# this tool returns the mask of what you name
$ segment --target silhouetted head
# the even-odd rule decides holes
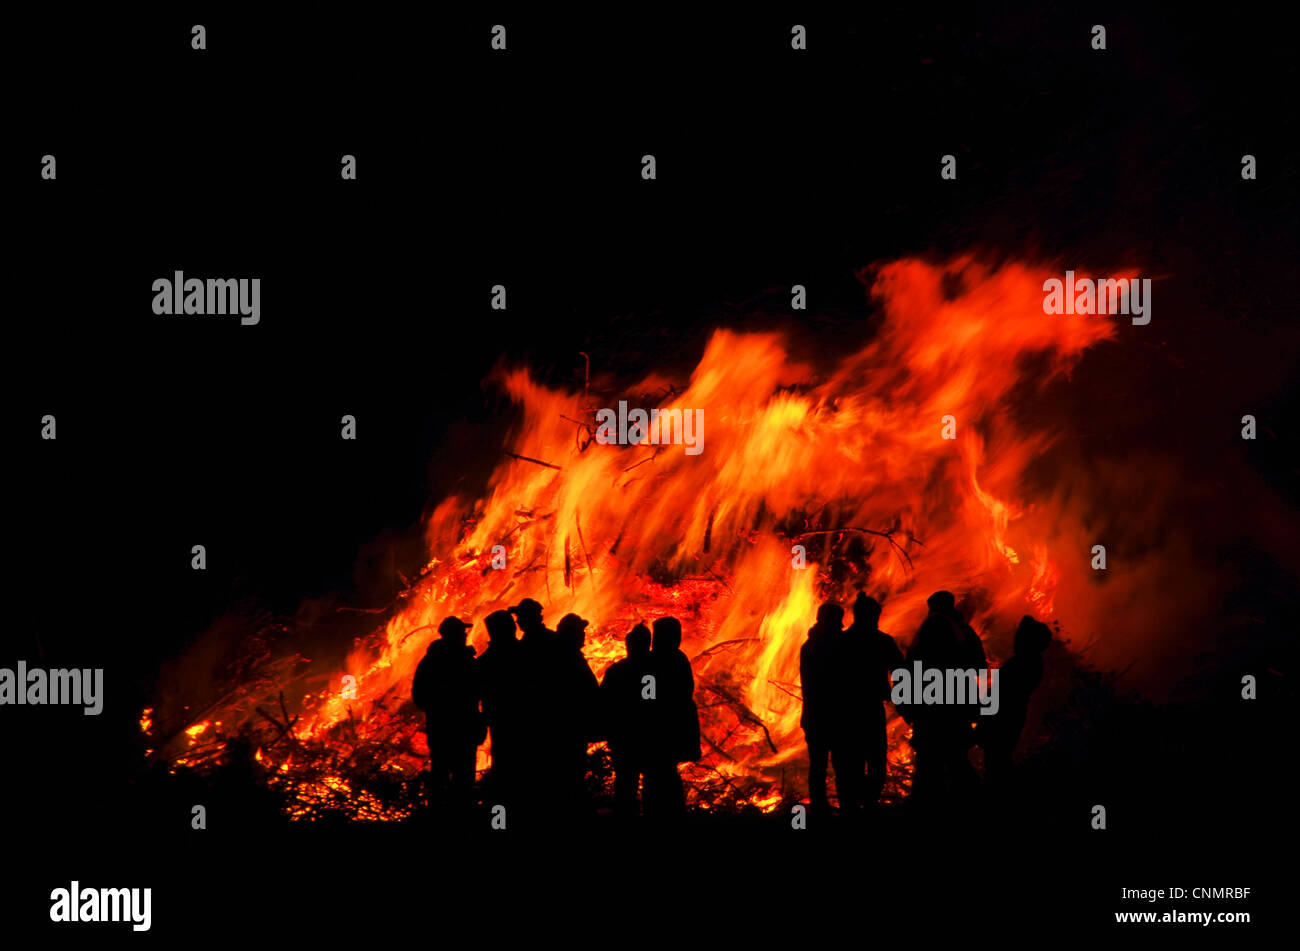
[[[877,628],[882,608],[877,600],[868,596],[863,592],[859,592],[855,600],[853,610],[855,624],[873,629]]]
[[[543,608],[541,604],[532,598],[525,598],[518,604],[508,609],[509,613],[515,616],[518,621],[520,627],[527,631],[534,630],[543,626],[542,621]]]
[[[936,612],[927,617],[918,631],[912,649],[924,655],[927,662],[932,664],[941,663],[950,656],[957,646],[956,630],[951,622],[940,613]]]
[[[656,620],[653,625],[653,650],[658,651],[671,651],[679,649],[682,639],[682,631],[680,623],[675,617],[664,617]]]
[[[488,632],[490,644],[499,644],[505,642],[512,642],[516,640],[517,626],[513,617],[505,610],[499,610],[488,615],[484,622]]]
[[[642,656],[650,651],[652,640],[651,629],[644,624],[637,624],[628,634],[625,639],[628,657]]]
[[[585,642],[585,630],[590,623],[575,613],[565,614],[557,626],[556,633],[562,645],[566,648],[580,650]]]
[[[471,623],[463,621],[455,616],[449,616],[441,622],[438,628],[441,638],[462,645],[466,643],[468,630],[472,627]]]
[[[826,602],[819,607],[817,613],[817,625],[821,627],[836,630],[842,629],[843,621],[845,612],[843,606],[830,602]]]
[[[932,594],[927,600],[927,604],[931,612],[950,617],[956,614],[955,597],[950,591],[941,590]]]
[[[1045,624],[1028,615],[1022,617],[1016,632],[1014,642],[1014,650],[1017,655],[1024,655],[1032,653],[1043,653],[1051,643],[1052,635],[1051,629]]]

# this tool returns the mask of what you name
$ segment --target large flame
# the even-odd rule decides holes
[[[925,596],[942,587],[964,596],[974,626],[996,649],[1022,613],[1055,620],[1057,587],[1085,585],[1086,551],[1075,550],[1086,534],[1057,499],[1027,487],[1025,473],[1053,442],[1053,432],[1035,428],[1024,409],[1069,371],[1088,347],[1115,335],[1111,318],[1044,315],[1042,281],[1053,274],[1013,264],[990,270],[967,258],[941,266],[905,259],[877,269],[873,286],[883,318],[870,342],[826,371],[793,360],[780,334],[716,331],[684,389],[666,391],[655,378],[600,399],[541,386],[524,368],[503,373],[500,382],[522,409],[522,420],[483,498],[448,497],[427,522],[428,564],[382,632],[359,642],[344,666],[310,692],[289,691],[298,750],[283,742],[257,753],[269,776],[293,776],[302,749],[383,744],[386,769],[411,775],[423,766],[419,718],[407,702],[411,677],[440,619],[452,614],[478,620],[527,596],[542,602],[551,625],[569,611],[590,619],[586,656],[598,676],[623,653],[621,639],[636,621],[671,614],[681,619],[697,680],[707,755],[687,772],[694,798],[712,804],[724,799],[769,807],[798,790],[801,756],[798,653],[820,601],[850,599],[859,587],[883,602],[882,627],[906,645],[924,613]],[[688,455],[682,445],[606,445],[591,439],[597,409],[623,397],[644,408],[703,410],[703,452]],[[274,698],[293,678],[283,666],[229,695],[176,742],[195,748],[212,722],[254,722],[274,736],[292,712]],[[329,775],[299,782],[301,800],[352,790],[346,776]],[[895,716],[890,725],[892,760],[902,768],[909,759],[905,727]],[[480,651],[487,645],[483,625],[477,622],[470,637]],[[356,814],[384,818],[394,815],[377,807]],[[490,747],[484,746],[479,767],[490,765]],[[507,566],[492,563],[503,547]]]

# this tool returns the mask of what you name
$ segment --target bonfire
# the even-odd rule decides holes
[[[716,330],[688,380],[647,379],[564,391],[541,385],[526,368],[502,370],[497,379],[521,413],[484,495],[447,497],[434,507],[425,529],[429,560],[335,670],[278,645],[284,628],[269,621],[250,634],[202,707],[144,710],[140,724],[150,754],[175,770],[204,770],[249,754],[262,781],[281,790],[294,817],[312,819],[333,808],[361,820],[401,820],[418,804],[419,775],[428,766],[421,717],[409,699],[413,672],[443,617],[480,620],[527,597],[543,603],[550,625],[570,611],[590,620],[585,653],[597,677],[623,653],[622,639],[634,624],[669,614],[681,620],[697,683],[705,756],[682,770],[695,809],[769,811],[805,793],[797,655],[821,601],[849,603],[860,589],[883,603],[881,626],[907,648],[933,590],[953,589],[995,664],[1023,613],[1086,635],[1089,540],[1079,507],[1026,476],[1059,437],[1030,411],[1091,348],[1116,334],[1110,318],[1044,315],[1043,285],[1053,272],[1010,263],[990,270],[969,258],[941,264],[904,259],[863,272],[882,318],[864,346],[845,349],[832,367],[796,361],[783,334]],[[599,413],[621,403],[702,416],[700,452],[669,442],[597,440]],[[908,795],[911,758],[907,725],[890,709],[890,799]],[[491,740],[479,749],[479,771],[491,769]],[[476,622],[470,641],[481,653],[487,632]]]

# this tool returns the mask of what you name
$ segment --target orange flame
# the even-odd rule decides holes
[[[598,676],[623,653],[621,639],[638,619],[679,616],[699,686],[707,755],[690,775],[701,783],[726,784],[738,800],[769,809],[794,789],[804,742],[799,728],[798,653],[819,602],[864,589],[884,604],[881,626],[906,644],[925,613],[924,598],[940,587],[971,595],[972,623],[983,636],[1008,629],[1023,612],[1050,619],[1061,571],[1052,544],[1078,532],[1063,526],[1059,503],[1029,498],[1023,476],[1054,438],[1022,421],[1023,411],[1047,383],[1069,371],[1086,349],[1115,335],[1108,318],[1044,315],[1042,284],[1051,274],[1012,264],[989,270],[964,257],[943,267],[908,259],[879,268],[873,288],[884,315],[876,337],[825,373],[793,360],[779,334],[716,330],[685,390],[643,408],[703,410],[703,452],[691,456],[682,445],[603,445],[590,439],[596,408],[580,395],[544,388],[523,368],[502,373],[501,382],[524,416],[482,499],[446,498],[427,521],[429,563],[381,634],[358,645],[328,683],[355,676],[355,696],[333,686],[305,697],[294,735],[302,743],[334,744],[345,725],[352,741],[381,738],[409,697],[410,679],[438,623],[449,614],[476,619],[471,642],[481,651],[487,642],[481,618],[530,596],[545,604],[549,624],[571,611],[591,620],[585,653]],[[910,760],[904,723],[890,722],[891,761],[903,768]],[[420,769],[418,739],[394,768]],[[314,796],[350,788],[334,776]],[[493,546],[504,546],[506,568],[493,568]],[[191,742],[209,726],[203,721],[187,729]],[[943,438],[946,416],[955,424],[955,438]],[[491,762],[484,746],[479,768]]]

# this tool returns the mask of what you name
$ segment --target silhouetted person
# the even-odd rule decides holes
[[[893,638],[877,628],[882,608],[878,601],[860,592],[855,600],[853,624],[842,635],[842,659],[833,666],[838,680],[837,689],[842,752],[839,765],[835,766],[837,791],[841,802],[841,810],[851,813],[863,806],[871,806],[877,803],[886,780],[888,765],[887,723],[884,702],[890,699],[892,691],[892,671],[903,665],[903,657]],[[867,769],[866,779],[862,777],[863,764]]]
[[[521,727],[517,779],[518,811],[544,816],[554,798],[554,772],[559,753],[555,727],[558,711],[556,694],[553,688],[558,650],[555,633],[543,624],[543,606],[534,599],[526,598],[508,610],[516,619],[523,634],[518,644],[520,662],[517,697],[521,716]]]
[[[948,790],[959,782],[958,775],[970,766],[965,758],[971,729],[967,711],[949,704],[904,703],[898,710],[912,727],[911,745],[915,752],[912,796],[919,798]],[[915,677],[913,663],[920,661],[922,676],[927,670],[936,669],[946,682],[946,670],[960,666],[962,654],[953,622],[942,614],[932,612],[922,624],[905,659],[909,674]]]
[[[997,784],[1006,780],[1012,768],[1013,754],[1026,721],[1029,698],[1041,681],[1044,669],[1043,653],[1051,643],[1051,629],[1027,614],[1020,621],[1014,638],[1014,654],[998,671],[999,708],[996,714],[979,720],[979,738],[985,754],[986,776],[990,782]]]
[[[568,812],[584,812],[587,804],[586,776],[588,743],[597,736],[598,682],[583,654],[588,621],[571,612],[563,617],[555,629],[556,652],[554,685],[556,705],[555,736],[555,794],[560,805]]]
[[[986,654],[979,636],[956,608],[954,594],[942,589],[932,595],[926,600],[932,614],[938,614],[952,621],[957,642],[958,660],[959,666],[965,668],[984,669],[987,665]]]
[[[555,641],[555,632],[544,626],[542,605],[534,599],[525,598],[518,604],[508,609],[509,613],[515,617],[523,633],[520,643],[528,660],[541,665],[549,664],[554,655]]]
[[[801,726],[804,732],[809,754],[808,784],[811,813],[815,816],[829,815],[830,809],[827,794],[827,760],[837,748],[844,749],[837,741],[842,735],[838,729],[843,712],[841,699],[842,679],[835,671],[835,664],[843,649],[841,642],[844,608],[832,603],[824,603],[818,608],[817,619],[800,651],[800,676],[802,699]],[[848,773],[849,768],[842,760],[835,764],[837,794],[844,800],[844,770]]]
[[[975,740],[974,724],[981,717],[976,684],[973,680],[965,680],[966,702],[915,706],[902,711],[913,725],[913,746],[916,752],[913,794],[949,793],[964,796],[971,792],[976,782],[976,775],[967,755]],[[940,590],[926,600],[931,612],[923,623],[907,659],[908,665],[919,658],[925,668],[938,668],[946,688],[953,680],[948,671],[975,671],[977,676],[988,665],[981,640],[955,606],[955,599],[951,592]]]
[[[631,818],[638,815],[638,791],[653,736],[655,701],[647,696],[644,679],[651,671],[650,657],[652,636],[649,627],[639,623],[625,636],[626,657],[610,665],[601,684],[602,704],[615,776],[615,810],[621,818]]]
[[[426,714],[426,734],[430,751],[432,797],[460,808],[471,803],[476,763],[476,748],[486,737],[486,728],[479,710],[479,693],[476,677],[474,649],[466,643],[468,630],[472,625],[453,616],[443,620],[439,627],[440,638],[431,643],[415,672],[412,693],[414,702]]]
[[[488,615],[485,622],[489,637],[489,645],[475,663],[484,719],[490,731],[492,764],[490,776],[494,803],[516,804],[521,752],[520,746],[527,712],[521,705],[523,668],[521,648],[517,638],[515,621],[507,611],[501,610]]]
[[[926,599],[932,613],[945,617],[952,623],[957,642],[954,666],[961,669],[981,671],[987,668],[987,657],[980,638],[971,625],[967,623],[963,614],[956,608],[954,594],[942,589]],[[974,744],[974,734],[968,724],[978,722],[981,715],[977,697],[972,697],[965,706],[966,727],[962,730],[967,749]],[[963,774],[965,779],[973,781],[974,775],[972,770],[969,774]]]
[[[676,618],[666,617],[654,621],[650,659],[650,671],[655,680],[655,728],[645,769],[644,800],[647,816],[670,817],[679,816],[685,812],[685,792],[677,767],[679,763],[697,761],[701,756],[698,710],[694,700],[694,679],[689,659],[680,649],[682,634],[680,622]]]

